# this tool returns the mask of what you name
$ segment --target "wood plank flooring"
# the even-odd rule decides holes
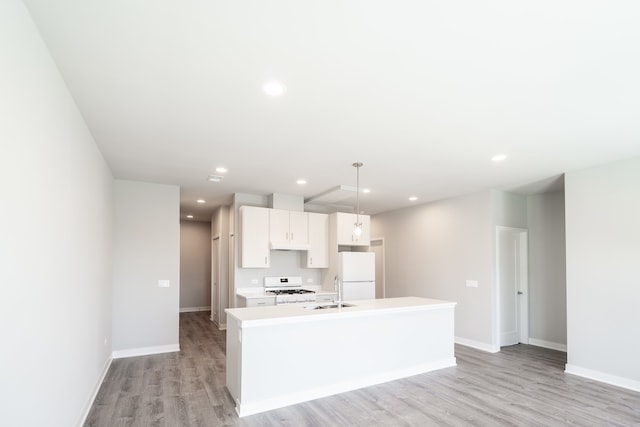
[[[206,312],[180,314],[180,338],[181,352],[114,360],[84,426],[181,426],[292,426],[566,426],[640,426],[640,394],[564,373],[565,353],[532,346],[520,345],[505,348],[500,353],[492,354],[462,346],[455,346],[458,366],[238,419],[232,400],[225,388],[225,332],[217,330],[209,320]]]

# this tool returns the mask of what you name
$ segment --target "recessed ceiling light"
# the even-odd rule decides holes
[[[307,183],[307,181],[303,179],[300,179],[295,182],[299,185],[303,185]]]
[[[415,201],[419,198],[415,196],[412,196],[408,198],[410,199],[408,200],[413,201]]]
[[[282,83],[275,81],[271,81],[264,84],[263,89],[265,93],[271,96],[280,96],[284,94],[286,90],[286,87]]]
[[[505,160],[506,160],[507,156],[506,154],[500,154],[493,156],[491,159],[492,162],[501,162]]]
[[[193,219],[195,217],[192,215],[187,215],[186,217],[189,219]]]
[[[208,181],[213,182],[218,182],[222,181],[223,177],[224,176],[212,174],[207,177]]]
[[[204,204],[206,201],[203,199],[197,199],[197,203],[202,204]]]
[[[370,193],[371,191],[372,190],[366,188],[361,191],[364,193]]]
[[[228,170],[226,168],[222,167],[217,167],[215,170],[216,172],[221,173],[226,173]]]

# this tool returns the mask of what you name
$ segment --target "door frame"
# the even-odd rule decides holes
[[[220,257],[221,242],[219,236],[214,236],[211,241],[211,283],[211,311],[210,320],[218,327],[220,323],[220,315],[219,311],[220,307]]]
[[[495,302],[495,320],[496,318],[494,333],[496,346],[499,351],[501,344],[501,310],[502,302],[500,299],[500,267],[499,263],[500,243],[500,233],[505,232],[514,233],[518,233],[519,242],[520,256],[518,261],[519,279],[519,287],[518,291],[522,293],[517,301],[519,313],[519,339],[520,343],[529,344],[529,318],[528,269],[528,229],[503,226],[496,226],[495,237],[495,286],[494,290]]]
[[[378,237],[374,238],[370,238],[370,247],[372,247],[374,242],[379,242],[380,244],[382,256],[380,260],[381,264],[382,277],[381,280],[382,298],[386,298],[386,266],[385,259],[386,255],[385,250],[385,244],[384,237]],[[377,265],[378,260],[376,260]]]

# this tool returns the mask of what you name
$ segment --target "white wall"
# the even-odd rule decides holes
[[[566,349],[566,275],[564,191],[556,191],[527,197],[529,237],[529,311],[530,343],[558,349]]]
[[[372,235],[384,237],[386,258],[386,287],[387,297],[407,296],[418,296],[458,302],[455,311],[455,334],[460,341],[488,349],[492,347],[492,293],[493,233],[492,226],[494,217],[492,192],[486,192],[455,198],[372,216]],[[479,281],[479,288],[469,288],[464,285],[467,279]]]
[[[112,181],[111,174],[22,2],[18,0],[2,0],[0,6],[0,280],[2,291],[0,302],[0,333],[2,344],[0,355],[0,424],[8,426],[75,426],[83,419],[110,360],[111,348],[111,281],[113,216]]]
[[[640,391],[640,346],[636,345],[640,333],[640,278],[640,157],[598,167],[567,173],[565,179],[567,288],[567,334],[568,356],[567,371],[617,384]]]
[[[523,195],[495,190],[491,190],[493,201],[492,202],[494,219],[494,226],[500,226],[526,229],[528,227],[527,218],[527,198]]]
[[[211,222],[183,221],[180,224],[180,310],[185,311],[192,309],[202,309],[210,306],[211,302]]]
[[[180,252],[179,205],[179,187],[120,180],[115,180],[115,225],[113,281],[113,348],[115,357],[175,350],[179,349],[178,331],[179,323],[179,272]],[[170,280],[170,288],[158,288],[158,280]]]

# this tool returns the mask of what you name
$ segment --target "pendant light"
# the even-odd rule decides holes
[[[356,220],[354,224],[354,228],[353,233],[356,237],[360,236],[362,232],[362,224],[359,219],[360,208],[359,207],[359,195],[360,191],[359,186],[359,169],[363,166],[363,162],[356,162],[351,165],[356,168],[357,174],[356,197]]]

